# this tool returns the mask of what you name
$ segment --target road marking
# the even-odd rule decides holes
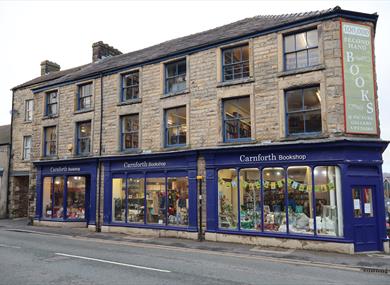
[[[10,248],[19,249],[22,247],[16,246],[7,245],[3,244],[0,244],[0,247],[6,248]]]
[[[93,258],[81,256],[67,254],[61,253],[55,253],[56,255],[74,258],[80,259],[93,261],[105,263],[122,266],[129,267],[146,270],[162,272],[166,273],[170,273],[172,271],[167,270],[141,266],[123,263],[106,260]]]

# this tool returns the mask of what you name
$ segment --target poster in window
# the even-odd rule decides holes
[[[345,120],[345,127],[346,133],[365,134],[378,134],[377,121],[377,112],[375,98],[374,66],[373,61],[372,31],[370,26],[341,21],[342,50],[343,54],[343,72]]]

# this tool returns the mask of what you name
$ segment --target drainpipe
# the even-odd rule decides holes
[[[102,168],[100,160],[100,158],[102,154],[102,140],[103,120],[103,73],[100,73],[100,124],[99,145],[99,150],[98,167],[99,171],[98,176],[98,206],[98,214],[96,226],[96,230],[97,232],[101,232],[101,195],[102,181],[101,183],[102,177]]]
[[[7,183],[7,194],[5,200],[6,198],[6,217],[9,218],[9,203],[10,191],[11,181],[10,183],[11,175],[11,169],[12,149],[12,141],[13,143],[12,137],[13,129],[14,109],[14,92],[12,89],[12,105],[11,116],[10,135],[10,144],[9,149],[8,164]]]

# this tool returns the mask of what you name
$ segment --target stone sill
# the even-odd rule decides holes
[[[129,154],[141,154],[142,152],[142,150],[138,148],[136,149],[120,150],[119,153],[124,155]]]
[[[135,104],[142,103],[142,98],[139,98],[130,100],[126,101],[120,102],[116,105],[119,106],[123,106]]]
[[[321,64],[313,66],[292,70],[279,72],[277,75],[277,77],[284,77],[294,75],[302,74],[315,71],[323,70],[325,69],[325,65]]]
[[[94,111],[94,109],[93,108],[89,108],[89,109],[78,110],[74,112],[74,115],[86,113]]]
[[[42,117],[42,120],[46,120],[58,118],[59,117],[58,113],[57,115],[45,116]]]
[[[169,98],[181,95],[189,94],[190,92],[188,88],[187,89],[180,91],[172,93],[163,94],[160,98],[161,99]]]
[[[29,125],[27,124],[32,124],[32,121],[23,121],[23,124]]]
[[[161,148],[162,151],[171,151],[182,150],[191,149],[190,145],[181,145],[183,146],[179,146],[165,147]]]
[[[253,77],[250,77],[248,78],[236,80],[226,81],[219,82],[216,87],[219,88],[231,86],[236,85],[252,83],[255,81]]]
[[[233,141],[225,142],[218,142],[217,145],[220,146],[238,145],[249,144],[256,144],[257,142],[257,140],[255,139],[252,139],[248,140]]]
[[[311,134],[305,135],[293,135],[286,137],[280,139],[281,142],[286,141],[292,141],[303,140],[318,139],[322,139],[329,138],[329,135],[325,133],[321,133],[319,134],[315,134],[309,135]]]

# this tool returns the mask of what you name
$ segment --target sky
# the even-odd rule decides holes
[[[374,1],[330,1],[324,0],[292,1],[150,1],[16,1],[0,1],[0,53],[2,57],[0,67],[0,125],[9,124],[12,97],[11,88],[40,75],[40,62],[47,59],[61,64],[61,70],[92,62],[92,43],[102,40],[125,53],[147,47],[171,39],[199,32],[236,21],[241,19],[258,15],[273,15],[326,9],[338,6],[344,9],[368,13],[378,12],[379,16],[375,41],[376,63],[379,105],[379,116],[382,140],[390,140],[390,82],[388,72],[390,41],[389,33],[390,23],[390,0]],[[390,173],[390,147],[385,151],[383,170]]]

